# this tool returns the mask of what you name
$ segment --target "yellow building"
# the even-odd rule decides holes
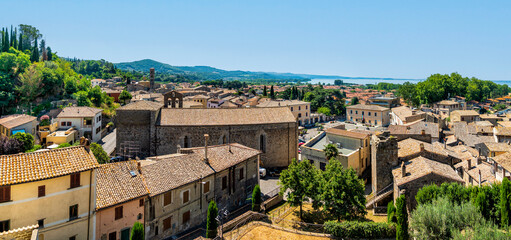
[[[38,224],[39,228],[38,238],[42,240],[47,239],[63,239],[78,240],[93,239],[93,229],[92,212],[95,208],[95,169],[99,165],[87,146],[77,146],[66,148],[29,153],[0,156],[0,232]]]
[[[23,114],[16,114],[14,115],[10,115],[0,118],[0,136],[5,136],[9,137],[19,132],[26,133],[34,135],[36,134],[37,118],[29,115]]]
[[[311,103],[309,102],[302,101],[298,100],[266,100],[265,98],[265,101],[261,101],[257,106],[258,107],[280,107],[287,106],[291,111],[301,126],[306,125],[312,124],[311,117],[311,111],[310,107]]]
[[[390,123],[390,108],[383,107],[376,105],[370,105],[358,104],[346,107],[347,116],[347,120],[359,123],[363,123],[368,124],[374,126],[382,126],[387,127]]]

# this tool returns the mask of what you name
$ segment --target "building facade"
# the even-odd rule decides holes
[[[263,101],[258,104],[257,107],[283,107],[285,106],[289,108],[297,120],[300,126],[312,124],[311,119],[311,117],[310,102],[308,102],[297,100],[266,100],[268,101]]]
[[[66,129],[75,128],[79,132],[79,136],[82,137],[82,136],[92,140],[93,142],[97,142],[101,140],[102,120],[102,109],[100,109],[89,107],[66,107],[61,111],[57,117],[57,121],[59,122],[59,129],[68,130]]]
[[[355,122],[360,123],[368,124],[374,126],[388,126],[390,123],[390,109],[388,108],[375,105],[370,105],[358,104],[356,105],[349,106],[346,108],[347,114],[347,120]]]
[[[36,134],[37,118],[29,115],[23,114],[17,114],[13,115],[10,115],[0,118],[0,136],[4,136],[9,137],[19,132],[34,135]]]

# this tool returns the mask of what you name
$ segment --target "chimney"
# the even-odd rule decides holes
[[[423,152],[424,150],[424,143],[420,143],[420,152]]]
[[[181,153],[181,147],[178,143],[177,148],[177,153]]]
[[[402,177],[405,177],[406,175],[406,168],[405,161],[403,161],[401,165]]]
[[[421,135],[425,135],[425,130],[423,128],[421,131]]]
[[[142,173],[141,167],[141,163],[139,162],[137,162],[137,169],[140,174]]]
[[[496,175],[496,174],[498,170],[497,164],[494,160],[493,163],[492,173]]]
[[[479,186],[481,186],[482,180],[481,174],[481,170],[479,168]]]
[[[470,160],[473,160],[469,158],[468,160],[467,158],[467,164],[468,162],[467,166],[468,164],[468,169],[469,171],[472,167],[472,161]]]
[[[88,151],[90,151],[90,144],[89,139],[86,138],[82,136],[80,139],[80,145],[86,147],[84,148]]]
[[[209,163],[208,158],[208,146],[209,134],[204,134],[205,142],[204,158],[204,162],[208,164]]]

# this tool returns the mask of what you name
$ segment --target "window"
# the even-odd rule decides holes
[[[263,153],[266,152],[266,137],[264,135],[260,135],[260,149]]]
[[[10,191],[11,193],[11,187],[9,186],[4,186],[0,187],[0,203],[5,202],[7,202],[11,200]]]
[[[115,220],[117,220],[123,218],[123,206],[118,206],[120,207],[116,207],[115,210]]]
[[[168,192],[164,194],[164,206],[166,206],[172,203],[172,192]]]
[[[99,128],[96,128],[96,134],[97,134],[101,131],[101,127],[97,127]]]
[[[204,183],[203,193],[208,193],[210,190],[210,182],[208,181]]]
[[[307,111],[305,114],[306,118],[308,115]]]
[[[355,111],[355,114],[358,114],[358,111]]]
[[[305,107],[306,111],[308,108],[307,104]]]
[[[38,224],[39,228],[44,228],[44,219],[40,219],[39,221],[38,219]]]
[[[143,207],[144,205],[144,199],[140,199],[139,202],[139,207]]]
[[[239,171],[239,180],[243,180],[244,178],[244,170],[242,167]]]
[[[350,110],[350,114],[353,114],[353,112],[354,111]]]
[[[183,204],[190,202],[189,201],[189,190],[187,190],[183,192]]]
[[[141,214],[143,213],[139,213],[137,216],[137,220],[141,220],[143,215]]]
[[[45,185],[41,185],[43,186],[39,186],[38,189],[38,197],[44,197],[45,195]]]
[[[70,175],[70,188],[75,188],[80,186],[80,173],[75,173]]]
[[[376,119],[374,124],[377,125],[378,123],[378,121]]]
[[[377,113],[374,113],[374,116],[377,116]]]
[[[364,111],[362,111],[362,116],[364,116]]]
[[[299,110],[301,110],[301,106],[299,106]]]
[[[298,117],[301,118],[301,113],[300,114],[299,112]]]
[[[185,224],[189,222],[190,218],[190,211],[186,211],[188,212],[183,213],[183,222],[181,223]]]
[[[291,107],[291,111],[293,111],[293,107]]]
[[[226,189],[227,187],[227,176],[223,176],[225,177],[222,177],[222,190]]]
[[[184,142],[183,146],[184,148],[188,148],[191,147],[189,143],[189,137],[187,136],[184,137]]]
[[[92,118],[84,118],[83,122],[84,123],[82,124],[87,126],[88,125],[92,125]]]
[[[163,220],[163,231],[167,230],[171,228],[172,220],[172,216],[169,217]]]
[[[76,236],[71,236],[73,237],[69,237],[69,240],[76,240]]]
[[[69,221],[73,220],[78,218],[78,205],[74,205],[69,207]]]
[[[111,232],[109,235],[108,239],[111,240],[117,240],[116,236],[116,232]]]
[[[371,116],[371,112],[368,112],[368,116]]]
[[[2,232],[10,230],[10,220],[5,220],[7,221],[0,221],[0,232]]]

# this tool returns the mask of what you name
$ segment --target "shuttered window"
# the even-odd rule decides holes
[[[115,220],[121,219],[123,216],[123,206],[118,206],[120,207],[116,207],[115,210]]]
[[[70,188],[75,188],[80,186],[80,173],[75,173],[70,175],[71,179],[70,177]]]
[[[210,182],[208,181],[209,182],[205,182],[204,186],[203,193],[208,193],[210,190]]]
[[[164,231],[171,228],[172,222],[172,216],[169,217],[163,220],[163,231]]]
[[[172,192],[168,192],[164,194],[164,206],[168,205],[172,203]]]
[[[190,220],[190,211],[186,211],[188,212],[183,213],[183,224],[185,224],[189,222]]]
[[[244,170],[242,167],[239,171],[239,177],[240,175],[239,179],[242,180],[244,179]]]
[[[4,186],[0,187],[0,203],[3,202],[7,202],[11,200],[11,187],[9,186]]]
[[[189,190],[185,191],[183,193],[183,204],[187,203],[188,201],[189,203]]]
[[[38,189],[38,197],[44,197],[45,195],[45,185],[41,185],[43,186],[39,186]]]
[[[223,176],[225,177],[222,177],[222,190],[226,189],[227,187],[227,176]]]

